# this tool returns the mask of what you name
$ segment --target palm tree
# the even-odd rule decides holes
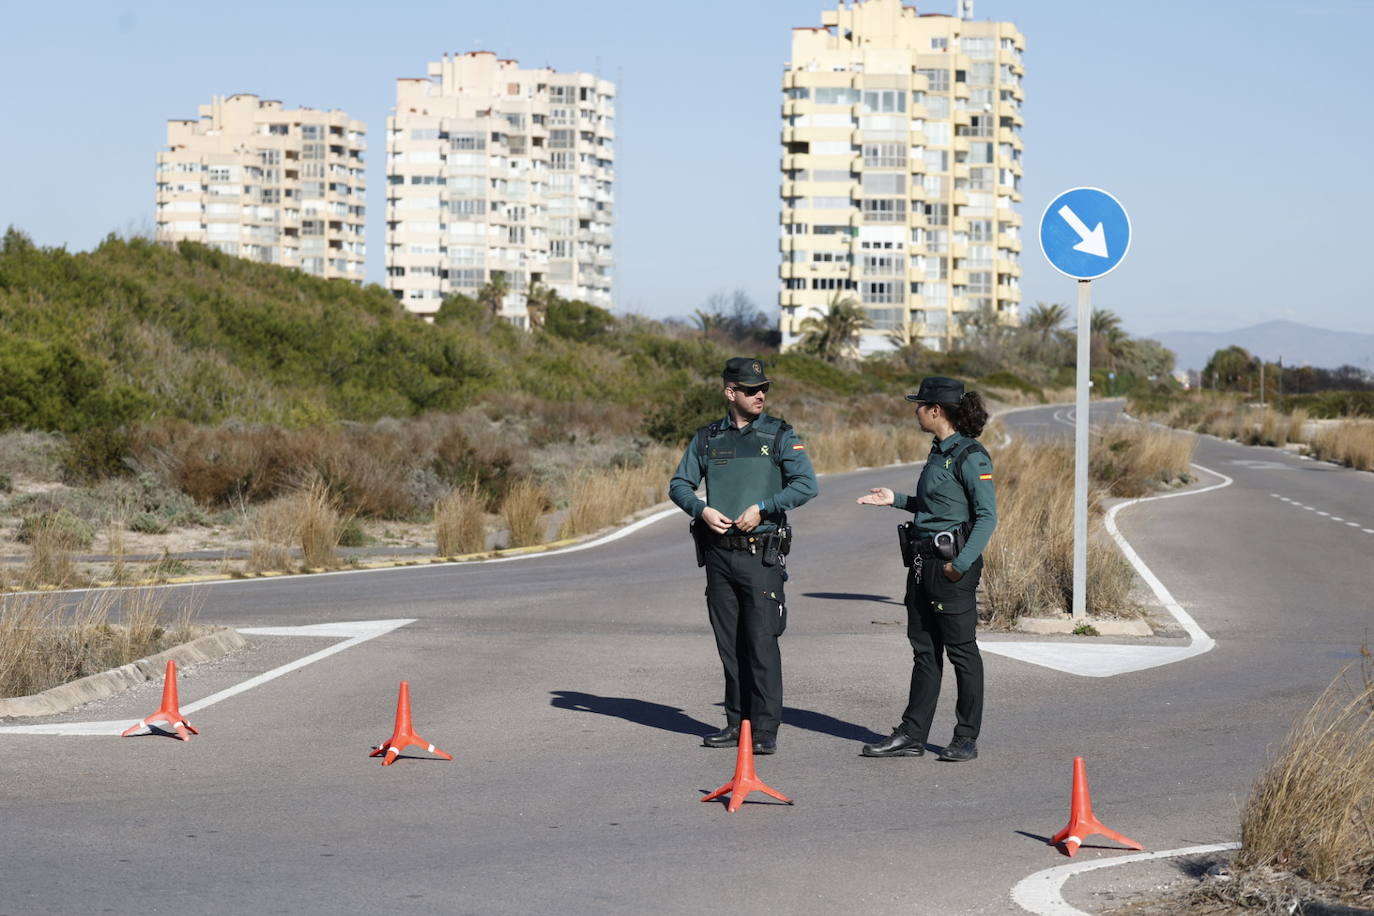
[[[1027,314],[1023,326],[1029,331],[1037,335],[1042,346],[1048,345],[1049,340],[1061,327],[1068,317],[1068,309],[1060,303],[1049,304],[1038,302]]]
[[[832,364],[848,357],[857,346],[862,330],[871,326],[867,313],[858,301],[837,291],[831,298],[824,315],[806,317],[799,326],[802,336],[799,346],[802,350]]]
[[[486,306],[494,315],[500,312],[503,300],[509,291],[509,285],[504,272],[493,271],[488,282],[478,290],[477,297],[478,302]]]
[[[544,326],[549,308],[559,300],[557,291],[532,279],[529,283],[526,298],[526,306],[529,325],[530,330],[538,330]]]

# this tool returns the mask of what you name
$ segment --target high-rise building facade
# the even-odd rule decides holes
[[[446,294],[474,295],[488,282],[500,279],[507,290],[500,313],[518,325],[526,325],[526,294],[537,285],[607,308],[611,307],[615,85],[593,75],[521,68],[517,62],[482,51],[450,55],[428,65],[428,77],[398,79],[396,107],[387,124],[386,284],[407,309],[428,316],[436,312]]]
[[[791,61],[783,77],[783,123],[780,323],[785,348],[800,340],[800,325],[807,317],[824,315],[832,303],[851,299],[863,305],[872,326],[862,333],[861,351],[875,352],[913,339],[932,349],[947,349],[961,333],[961,318],[980,309],[1004,322],[1017,321],[1022,219],[1020,213],[1023,37],[1011,23],[971,20],[971,0],[960,0],[961,16],[923,14],[899,0],[840,0],[839,8],[822,12],[822,26],[794,29]]]
[[[284,109],[280,101],[262,100],[252,94],[237,94],[199,107],[200,120],[169,120],[166,149],[158,153],[156,184],[156,239],[167,242],[191,239],[252,260],[292,267],[323,277],[363,282],[365,254],[365,125],[341,112],[306,108]]]

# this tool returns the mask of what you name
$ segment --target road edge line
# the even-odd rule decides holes
[[[1241,848],[1239,843],[1231,842],[1187,847],[1129,855],[1121,857],[1060,865],[1034,873],[1024,878],[1013,887],[1010,894],[1013,903],[1036,916],[1094,916],[1067,903],[1061,893],[1064,884],[1074,875],[1094,870],[1149,860],[1207,853]]]

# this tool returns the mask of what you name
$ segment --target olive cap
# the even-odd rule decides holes
[[[756,386],[770,383],[765,374],[763,363],[758,359],[747,357],[736,357],[728,360],[725,366],[722,377],[725,382],[738,384],[746,386]]]

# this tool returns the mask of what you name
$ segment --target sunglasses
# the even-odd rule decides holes
[[[767,393],[770,387],[770,383],[766,383],[756,386],[741,386],[739,385],[733,386],[733,390],[747,397],[751,397],[760,393]]]

